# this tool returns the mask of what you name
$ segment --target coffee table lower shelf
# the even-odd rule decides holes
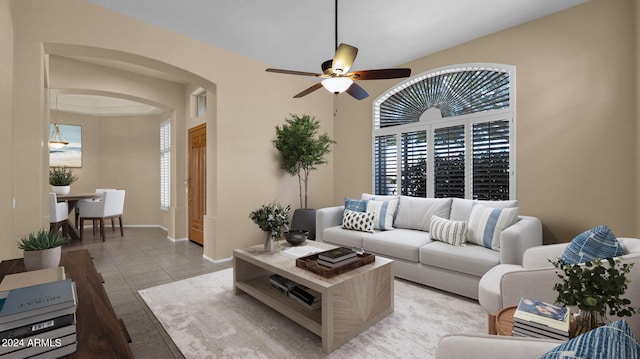
[[[310,310],[305,308],[293,299],[287,296],[275,288],[271,285],[268,276],[264,276],[243,282],[236,282],[236,288],[241,290],[304,327],[319,336],[322,336],[322,315],[321,308]]]

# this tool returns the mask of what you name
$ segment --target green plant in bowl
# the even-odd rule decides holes
[[[73,174],[73,170],[64,166],[62,167],[54,167],[50,169],[49,174],[49,184],[53,186],[69,186],[79,178]]]

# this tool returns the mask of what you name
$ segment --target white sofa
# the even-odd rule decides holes
[[[459,359],[463,358],[486,359],[510,359],[514,358],[523,359],[538,359],[544,354],[562,344],[564,342],[550,339],[523,338],[481,334],[461,334],[447,334],[440,339],[434,359]]]
[[[500,264],[521,264],[524,251],[528,248],[542,245],[542,225],[538,218],[527,216],[518,216],[517,221],[503,231],[500,237],[500,251],[469,243],[464,246],[454,246],[443,242],[432,240],[429,231],[429,223],[432,215],[457,221],[467,221],[475,204],[496,208],[517,207],[518,201],[477,201],[454,198],[420,198],[400,196],[395,214],[394,229],[371,233],[342,229],[341,224],[345,206],[340,206],[318,209],[316,216],[316,240],[341,246],[361,248],[368,252],[394,260],[394,276],[475,299],[478,299],[478,284],[482,276],[493,267]],[[389,196],[376,196],[374,200],[388,200]],[[363,200],[374,196],[364,194]]]

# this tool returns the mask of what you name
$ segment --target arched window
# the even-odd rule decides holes
[[[429,71],[410,78],[384,93],[375,100],[373,106],[373,186],[376,194],[398,194],[421,197],[452,197],[487,200],[506,200],[515,198],[514,160],[515,156],[515,70],[513,66],[493,64],[466,64],[452,66]]]

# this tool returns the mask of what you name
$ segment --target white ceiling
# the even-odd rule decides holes
[[[334,56],[334,0],[88,0],[88,1],[144,21],[260,61],[271,67],[318,72],[322,62]],[[588,0],[341,0],[338,9],[338,40],[359,48],[358,58],[353,66],[354,70],[394,67],[438,51],[581,4]]]
[[[333,57],[335,47],[335,0],[87,0],[93,3],[149,23],[259,61],[270,67],[321,73],[320,63]],[[396,67],[426,55],[584,3],[589,0],[341,0],[338,9],[338,41],[358,47],[359,53],[351,70],[361,70]],[[151,114],[161,110],[119,99],[110,102],[107,97],[63,94],[59,96],[60,110],[89,114],[97,116]],[[148,71],[138,68],[137,73],[149,75]],[[180,83],[181,79],[169,79]]]

